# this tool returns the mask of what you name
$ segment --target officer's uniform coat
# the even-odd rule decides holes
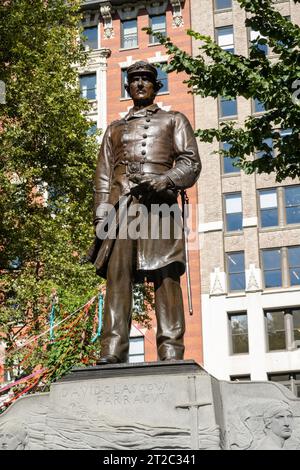
[[[174,191],[168,190],[164,192],[153,194],[152,203],[163,203],[167,201],[170,205],[176,203],[178,190],[190,187],[195,183],[199,175],[201,167],[197,144],[192,127],[186,117],[180,112],[167,112],[159,108],[155,103],[145,108],[136,111],[132,108],[125,118],[114,122],[109,125],[103,138],[97,165],[95,181],[95,220],[101,219],[101,203],[108,203],[115,206],[123,195],[128,198],[128,204],[133,200],[130,191],[136,186],[129,181],[128,174],[119,170],[125,167],[126,162],[143,162],[146,169],[145,173],[166,174],[174,184]],[[184,247],[182,238],[176,240],[172,237],[168,239],[137,239],[136,269],[138,281],[139,273],[151,280],[151,272],[175,263],[181,275],[185,269]],[[96,267],[98,274],[105,278],[108,260],[115,241],[110,239],[102,240],[96,239],[90,251],[90,258]],[[142,197],[139,202],[144,202]]]

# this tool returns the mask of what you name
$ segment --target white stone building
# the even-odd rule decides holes
[[[219,379],[232,380],[273,380],[282,382],[290,387],[300,396],[300,297],[300,180],[286,180],[282,183],[276,183],[274,175],[246,175],[233,166],[231,160],[224,159],[213,152],[218,149],[218,144],[201,144],[200,149],[203,167],[198,186],[200,208],[199,217],[201,280],[201,293],[203,328],[204,368]],[[192,0],[192,29],[215,38],[223,48],[248,56],[249,42],[258,34],[248,30],[244,23],[246,15],[235,0]],[[252,113],[262,112],[261,104],[239,97],[233,102],[195,97],[196,128],[217,127],[222,120],[232,119],[242,124],[245,118]],[[300,6],[291,1],[278,1],[278,8],[284,16],[289,16],[294,23],[300,24]],[[194,42],[194,56],[199,52]],[[272,57],[272,51],[265,50]]]

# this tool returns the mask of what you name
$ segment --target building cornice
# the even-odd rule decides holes
[[[173,28],[182,27],[184,23],[183,20],[182,9],[186,0],[131,0],[127,2],[123,0],[85,0],[82,4],[82,11],[95,10],[101,11],[100,12],[104,22],[104,33],[106,38],[109,39],[114,35],[112,19],[112,15],[117,12],[121,20],[126,20],[138,17],[137,16],[140,9],[146,9],[149,15],[159,15],[164,13],[169,5],[171,5],[173,17]]]

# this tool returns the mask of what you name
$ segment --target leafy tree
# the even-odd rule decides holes
[[[198,129],[197,134],[203,142],[212,142],[214,138],[221,142],[228,142],[231,146],[230,150],[222,151],[222,154],[236,159],[237,165],[249,174],[255,171],[268,173],[275,172],[277,181],[281,181],[287,177],[300,177],[300,148],[299,144],[300,112],[300,56],[299,52],[300,40],[300,28],[277,11],[272,0],[236,0],[251,16],[244,23],[260,34],[252,43],[248,57],[227,52],[218,46],[213,39],[198,32],[188,31],[189,36],[200,42],[199,53],[196,57],[192,57],[172,43],[170,39],[156,33],[161,43],[165,45],[171,58],[167,71],[185,72],[189,75],[186,81],[191,93],[203,97],[207,97],[232,99],[238,96],[248,99],[253,98],[264,104],[265,114],[250,116],[245,120],[243,128],[238,127],[233,121],[221,122],[218,129]],[[270,59],[262,49],[267,45],[277,55],[276,59]],[[253,159],[250,155],[259,151],[261,158]],[[267,143],[273,140],[273,148]],[[274,158],[272,149],[277,150]],[[292,0],[297,4],[300,0]],[[283,133],[279,129],[289,131]]]
[[[55,332],[55,340],[49,343],[49,335],[38,336],[48,328],[53,292],[58,296],[55,315],[56,322],[62,320],[98,293],[100,281],[92,265],[81,262],[93,238],[92,218],[93,178],[96,164],[97,142],[95,136],[88,135],[91,125],[86,116],[90,104],[80,96],[77,67],[84,64],[87,58],[78,38],[81,0],[9,0],[0,3],[0,80],[6,84],[6,104],[0,104],[0,275],[0,338],[4,338],[8,348],[7,365],[14,368],[15,373],[30,374],[34,368],[47,368],[45,383],[58,377],[75,364],[94,362],[99,345],[97,341],[92,343],[95,320],[94,310],[85,310],[61,325]],[[25,347],[16,349],[21,341],[36,336],[40,338]]]
[[[16,345],[21,336],[38,334],[47,327],[52,290],[56,289],[61,306],[61,313],[73,311],[97,293],[99,283],[92,266],[80,263],[80,259],[85,253],[92,238],[91,223],[92,183],[97,147],[96,139],[87,134],[91,125],[86,117],[88,102],[80,97],[77,71],[73,64],[82,65],[86,62],[86,55],[78,41],[79,1],[66,2],[62,0],[11,0],[0,4],[0,78],[6,85],[6,104],[0,104],[0,194],[1,228],[0,257],[2,302],[0,313],[0,327],[8,347]],[[48,360],[42,339],[22,366],[23,373],[29,372],[37,363]],[[15,364],[29,351],[20,349],[16,356],[8,356],[8,363]],[[78,361],[77,352],[73,347],[70,363]],[[86,322],[81,328],[89,328]]]

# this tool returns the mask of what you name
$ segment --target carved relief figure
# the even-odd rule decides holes
[[[26,438],[27,434],[24,426],[15,420],[10,420],[0,425],[0,450],[25,450]]]
[[[265,427],[265,436],[256,449],[257,450],[282,450],[286,441],[291,437],[293,430],[293,414],[288,404],[282,401],[273,400],[267,407],[264,412],[263,416]]]

